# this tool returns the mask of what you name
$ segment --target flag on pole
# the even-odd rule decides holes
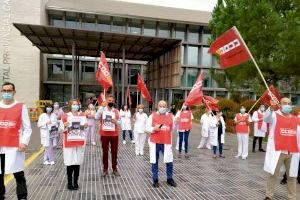
[[[105,102],[105,97],[103,92],[101,92],[98,97],[97,99],[98,103],[98,105],[101,105],[104,100]]]
[[[110,72],[106,59],[105,55],[101,50],[100,55],[100,60],[96,74],[96,79],[101,86],[106,90],[113,86],[112,77],[110,73]]]
[[[203,80],[202,75],[202,70],[198,77],[192,89],[189,93],[189,94],[184,103],[185,105],[190,106],[194,105],[198,105],[202,103],[203,96],[202,85]]]
[[[267,105],[270,106],[270,103],[271,99],[275,102],[277,103],[276,109],[279,109],[280,101],[281,97],[279,92],[277,90],[273,85],[270,85],[268,90],[265,91],[260,98],[260,99],[262,103]]]
[[[203,95],[203,102],[205,106],[207,109],[212,110],[219,111],[218,102],[220,102],[216,99],[210,96]]]
[[[141,74],[138,74],[137,87],[138,90],[140,91],[143,98],[150,103],[153,102],[150,94],[141,76],[139,75]]]
[[[224,69],[229,68],[242,63],[251,59],[251,54],[248,49],[246,45],[240,35],[236,27],[234,26],[216,39],[211,45],[208,51],[209,53],[216,54],[220,56],[220,60],[221,68]]]
[[[128,104],[130,108],[132,104],[131,94],[130,93],[129,85],[127,88],[127,94]]]

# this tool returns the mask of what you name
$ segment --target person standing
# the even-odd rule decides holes
[[[87,126],[87,121],[86,117],[83,113],[79,111],[79,102],[77,99],[73,99],[68,103],[70,112],[62,115],[61,119],[61,123],[60,129],[64,130],[63,139],[63,153],[64,163],[67,167],[67,171],[68,187],[69,190],[78,190],[79,187],[78,182],[80,169],[80,165],[82,165],[84,160],[85,144],[86,133],[85,129]],[[76,138],[73,137],[76,136]]]
[[[61,118],[61,117],[64,113],[63,109],[61,108],[60,107],[58,102],[54,102],[53,107],[53,113],[56,115],[58,123],[58,127],[61,125],[59,125]],[[57,149],[61,148],[62,144],[61,140],[62,136],[61,138],[61,133],[58,133],[57,137],[55,138],[54,139],[55,144],[57,144],[56,147]]]
[[[100,119],[99,129],[99,133],[101,137],[102,149],[102,153],[103,171],[102,176],[105,177],[108,175],[108,153],[109,147],[110,145],[111,153],[113,176],[120,176],[117,166],[118,143],[118,137],[119,133],[117,125],[118,125],[119,121],[119,114],[118,109],[114,108],[115,100],[114,96],[110,94],[108,96],[107,94],[107,99],[103,102],[97,111],[96,115],[95,116],[96,119]]]
[[[243,160],[247,159],[248,155],[248,148],[249,136],[250,130],[249,125],[251,121],[251,117],[250,114],[247,114],[246,111],[245,107],[242,106],[240,109],[240,113],[237,113],[235,116],[234,121],[236,125],[236,131],[238,142],[238,153],[235,157],[237,158],[242,157]]]
[[[181,111],[178,111],[175,117],[176,123],[178,124],[179,142],[179,151],[178,158],[181,158],[182,146],[183,140],[184,142],[184,144],[185,158],[189,158],[188,151],[188,140],[190,132],[192,128],[192,123],[193,117],[192,113],[186,105],[183,105]]]
[[[263,122],[263,118],[265,110],[265,106],[263,105],[261,105],[259,109],[253,113],[252,120],[254,123],[254,134],[253,145],[252,152],[255,152],[256,144],[257,140],[259,140],[259,151],[264,152],[266,151],[262,148],[262,141],[266,134],[266,131],[264,127],[266,126],[265,122]]]
[[[87,132],[87,143],[89,143],[95,146],[96,145],[95,134],[95,115],[96,113],[94,105],[90,103],[88,106],[88,108],[85,112],[85,114],[87,118],[88,127]]]
[[[150,133],[150,136],[148,140],[149,145],[150,157],[150,161],[152,168],[152,173],[153,187],[159,187],[158,172],[158,163],[160,151],[162,153],[164,162],[166,165],[167,180],[167,184],[171,186],[176,187],[177,185],[173,179],[173,164],[172,141],[172,132],[174,128],[174,118],[173,114],[167,112],[168,107],[165,101],[161,100],[158,104],[158,111],[151,114],[147,120],[146,131]]]
[[[42,113],[39,117],[37,125],[40,129],[41,139],[41,144],[45,147],[44,156],[44,160],[43,164],[46,165],[52,164],[51,165],[55,164],[54,159],[54,148],[56,145],[56,140],[58,133],[58,123],[57,118],[53,111],[52,105],[48,104],[47,104],[44,109],[44,113]]]
[[[138,112],[136,112],[133,118],[134,120],[134,131],[135,147],[135,151],[136,155],[144,155],[144,146],[146,139],[146,131],[145,133],[146,128],[146,124],[148,117],[146,113],[144,113],[144,106],[145,105],[142,104],[138,105]]]
[[[201,148],[199,149],[206,147],[207,149],[211,149],[210,143],[209,140],[209,124],[212,116],[211,115],[211,110],[206,108],[205,112],[201,117],[200,121],[201,129],[201,133],[202,135],[201,140],[198,147],[196,148]]]
[[[211,144],[213,147],[213,158],[217,158],[217,147],[219,151],[219,157],[221,158],[225,158],[225,156],[223,156],[223,145],[225,142],[225,131],[226,127],[225,122],[222,116],[222,114],[221,112],[213,111],[213,116],[210,123],[209,128],[210,126],[210,140]]]
[[[121,126],[123,137],[123,144],[126,144],[126,131],[130,132],[129,133],[130,139],[132,144],[133,143],[134,143],[132,132],[131,123],[131,114],[130,109],[129,111],[127,105],[123,105],[120,111],[121,122]]]
[[[5,198],[4,174],[9,174],[13,173],[15,179],[17,184],[16,189],[17,197],[19,200],[23,199],[27,199],[27,194],[28,196],[26,181],[24,171],[25,151],[29,143],[32,131],[29,117],[27,107],[22,103],[17,102],[14,98],[16,92],[14,83],[6,82],[2,86],[1,92],[2,96],[2,100],[0,102],[0,122],[11,122],[9,123],[0,123],[4,125],[0,127],[0,161],[1,165],[0,184],[0,198],[1,200]]]
[[[290,98],[282,98],[280,102],[280,110],[274,111],[276,104],[275,102],[271,100],[271,105],[264,115],[264,121],[270,124],[270,131],[268,139],[267,148],[264,165],[264,170],[270,174],[267,180],[266,195],[265,200],[271,200],[273,197],[275,184],[281,168],[284,164],[286,170],[287,178],[287,188],[288,194],[287,196],[289,200],[296,200],[296,178],[298,174],[299,162],[300,155],[298,146],[297,141],[297,130],[299,132],[299,122],[297,121],[297,117],[291,114],[292,109],[291,102]]]

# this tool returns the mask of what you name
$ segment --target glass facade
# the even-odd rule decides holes
[[[198,64],[198,57],[199,59],[198,51],[198,47],[196,46],[188,46],[187,51],[188,49],[187,53],[188,57],[187,55],[187,64],[190,65],[197,66]]]
[[[171,26],[170,23],[163,22],[159,22],[159,27],[158,36],[161,37],[170,37]]]
[[[187,87],[193,87],[193,86],[197,79],[198,75],[199,69],[195,68],[189,68],[186,70],[187,78]]]
[[[188,42],[198,43],[199,41],[199,29],[200,27],[198,26],[190,25],[188,29]]]
[[[135,34],[140,35],[141,33],[141,24],[142,26],[141,20],[135,19],[129,19],[128,28],[128,32],[132,34]]]
[[[144,21],[144,27],[143,34],[146,36],[155,36],[156,34],[156,22],[154,21]]]

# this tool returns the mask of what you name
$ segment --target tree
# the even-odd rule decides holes
[[[212,14],[212,19],[209,24],[212,31],[212,40],[233,26],[236,26],[240,32],[268,82],[276,85],[283,81],[288,81],[290,88],[284,88],[294,91],[299,88],[300,66],[300,0],[219,0]],[[254,65],[251,60],[236,67],[225,70],[226,77],[229,79],[231,88],[241,87],[244,88],[250,88],[251,91],[260,94],[265,89]]]

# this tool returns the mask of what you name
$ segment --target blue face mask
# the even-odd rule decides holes
[[[281,111],[286,114],[287,114],[291,113],[292,109],[292,106],[290,105],[282,105],[281,107]]]
[[[72,112],[77,112],[79,109],[79,105],[73,105],[71,106]]]
[[[2,99],[5,100],[12,100],[13,98],[13,93],[8,93],[6,92],[2,94]]]
[[[47,113],[51,113],[52,109],[51,107],[47,107],[46,110]]]
[[[246,110],[243,108],[239,110],[241,111],[240,112],[243,114],[244,114]]]

